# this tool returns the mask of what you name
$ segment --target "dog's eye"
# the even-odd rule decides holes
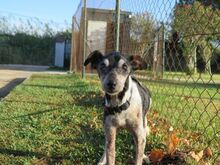
[[[126,64],[123,64],[122,66],[123,70],[127,71],[128,67]]]

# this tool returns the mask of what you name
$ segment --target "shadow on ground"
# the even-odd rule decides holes
[[[8,95],[13,88],[18,85],[22,83],[26,78],[18,78],[14,79],[4,86],[5,87],[0,88],[0,98],[3,98]]]

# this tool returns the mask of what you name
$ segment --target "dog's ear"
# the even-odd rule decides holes
[[[128,57],[128,62],[129,60],[131,67],[132,65],[132,69],[135,71],[136,70],[142,70],[147,69],[147,63],[143,60],[145,59],[140,58],[142,57],[138,55],[133,55]]]
[[[96,69],[99,62],[102,60],[104,56],[103,55],[100,51],[96,50],[91,53],[89,55],[85,61],[84,64],[84,66],[86,66],[90,63],[91,63],[91,67],[94,69]]]

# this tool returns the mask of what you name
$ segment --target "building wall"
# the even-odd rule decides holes
[[[88,23],[88,29],[87,36],[88,46],[87,53],[91,52],[95,50],[99,50],[104,54],[106,52],[106,48],[107,28],[107,22],[105,21],[101,21],[89,20]]]
[[[113,10],[109,10],[95,9],[88,8],[87,11],[87,46],[86,51],[87,49],[86,55],[88,56],[92,51],[97,49],[101,51],[105,54],[110,52],[114,50],[115,37],[114,20],[114,12]],[[81,71],[83,62],[83,41],[84,13],[82,8],[82,12],[80,21],[79,30],[76,32],[73,28],[73,33],[71,57],[72,61],[71,62],[71,67],[72,71]],[[126,53],[129,46],[127,46],[127,42],[129,41],[129,34],[130,24],[129,15],[132,13],[126,12],[121,12],[121,26],[120,30],[121,30],[120,42],[121,46],[120,47],[120,51]],[[91,71],[90,67],[87,67],[87,71]]]

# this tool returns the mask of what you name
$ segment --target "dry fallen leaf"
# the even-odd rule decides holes
[[[212,156],[212,152],[210,148],[208,147],[204,149],[203,152],[203,158],[206,159],[210,159]]]
[[[220,165],[220,158],[218,158],[215,163],[217,164],[215,165]]]
[[[175,135],[177,134],[174,133],[170,134],[168,141],[167,147],[168,147],[167,153],[171,155],[174,155],[172,154],[176,151],[177,147],[178,143],[179,145],[180,139]]]
[[[206,161],[202,160],[200,160],[199,165],[210,165],[210,163]]]
[[[192,151],[188,154],[198,162],[203,158],[203,150],[198,153],[197,154],[193,151]]]
[[[192,133],[191,135],[191,139],[195,141],[196,140],[201,136],[201,133],[197,133],[199,132],[195,133]]]
[[[184,138],[183,139],[182,137],[181,142],[187,146],[191,145],[190,144],[189,140],[188,140]]]
[[[200,165],[209,165],[210,163],[208,162],[208,158],[209,160],[212,156],[212,152],[210,148],[208,147],[198,153],[197,154],[193,151],[188,154],[193,158],[198,162],[199,162]]]
[[[153,115],[154,117],[158,116],[158,112],[157,111],[153,111]]]
[[[151,162],[154,163],[159,162],[163,159],[164,155],[164,152],[163,151],[159,149],[154,149],[156,150],[152,150],[150,153],[149,157]]]

